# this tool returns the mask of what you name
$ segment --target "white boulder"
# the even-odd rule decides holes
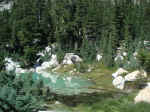
[[[116,72],[111,75],[115,78],[116,78],[116,77],[125,73],[125,74],[129,72],[128,71],[122,68],[119,68]]]
[[[118,54],[115,58],[114,60],[116,61],[120,60],[124,60],[124,57],[120,54]]]
[[[122,52],[123,56],[127,56],[127,52],[123,52],[123,54]]]
[[[30,72],[26,69],[20,68],[16,68],[15,72],[16,74],[25,73]]]
[[[102,59],[102,55],[101,54],[97,54],[96,56],[96,60],[99,61]]]
[[[136,52],[134,52],[133,55],[135,57],[139,54]]]
[[[75,62],[81,62],[82,60],[79,56],[74,54],[75,53],[66,53],[64,59],[62,63],[63,64],[69,65],[74,63]]]
[[[49,68],[57,67],[59,64],[57,60],[57,56],[53,54],[51,57],[51,60],[46,62],[43,62],[41,65],[41,66],[36,67],[36,70],[34,70],[38,73],[42,73],[45,72],[46,69]]]
[[[55,67],[59,65],[59,63],[57,59],[57,55],[53,54],[51,57],[51,59],[49,63],[51,67]]]
[[[47,53],[50,57],[52,48],[49,46],[47,46],[47,48],[46,46],[44,50],[37,53],[37,56],[41,56],[44,57]]]
[[[40,74],[40,73],[44,72],[45,69],[41,66],[38,67],[37,66],[35,71]]]
[[[136,103],[143,102],[150,103],[150,87],[149,86],[139,91],[138,95],[134,98],[134,102]]]
[[[5,58],[6,64],[5,62],[5,67],[7,71],[12,71],[13,69],[16,74],[31,72],[32,72],[36,71],[32,68],[28,70],[28,69],[21,68],[20,64],[18,62],[14,62],[11,58]]]
[[[30,72],[35,72],[35,69],[34,68],[30,68],[29,71]]]
[[[20,68],[20,66],[18,62],[14,62],[11,58],[5,58],[5,63],[6,61],[5,66],[6,70],[9,71],[15,70],[16,68]]]
[[[112,83],[113,83],[114,87],[122,90],[123,88],[124,90],[125,80],[122,76],[119,76],[115,78]]]
[[[57,101],[56,100],[55,104],[61,104],[61,102]]]
[[[141,78],[146,78],[147,77],[147,73],[145,71],[141,71],[137,70],[135,71],[130,73],[125,76],[125,81],[134,81]]]
[[[50,67],[50,63],[48,62],[43,62],[41,65],[42,67],[46,69],[46,68]]]

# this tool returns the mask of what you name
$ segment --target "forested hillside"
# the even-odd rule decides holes
[[[58,48],[56,52],[64,53],[65,52],[74,52],[85,58],[85,60],[94,60],[97,52],[101,53],[105,56],[104,61],[108,65],[112,66],[114,57],[116,56],[117,48],[122,47],[124,51],[129,51],[128,56],[139,48],[144,47],[143,45],[144,40],[150,40],[150,2],[145,0],[141,0],[137,2],[130,0],[114,0],[113,2],[109,0],[104,1],[104,0],[45,0],[13,0],[12,7],[8,10],[2,10],[0,13],[0,43],[1,55],[14,55],[18,57],[18,60],[22,60],[27,65],[34,65],[36,58],[37,58],[35,54],[46,46],[54,43],[58,43]]]

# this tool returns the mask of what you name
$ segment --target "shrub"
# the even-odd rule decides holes
[[[75,63],[75,68],[76,68],[78,72],[82,73],[86,72],[88,68],[87,64],[86,64],[82,62],[83,63]]]
[[[144,69],[145,71],[150,72],[150,52],[144,49],[140,50],[137,56],[137,57],[140,67]]]
[[[43,103],[43,99],[42,99],[41,95],[38,95],[32,94],[32,91],[36,89],[36,92],[39,93],[39,87],[40,89],[39,84],[37,84],[31,79],[32,75],[30,74],[26,74],[25,77],[18,78],[13,71],[10,72],[1,72],[0,75],[0,106],[6,110],[8,111],[23,112],[33,112],[33,110],[37,110],[41,108],[41,104]],[[16,110],[18,111],[15,111]]]
[[[130,70],[136,69],[140,67],[140,66],[137,59],[132,55],[130,55],[129,58],[129,60],[125,60],[123,64],[123,68]]]
[[[82,47],[80,49],[80,54],[84,61],[89,62],[91,62],[96,59],[96,48],[93,44],[89,44],[91,43],[87,41],[89,40],[84,40]]]
[[[65,52],[64,51],[60,49],[60,51],[59,49],[56,53],[59,64],[60,63],[63,61],[65,54]]]
[[[4,70],[5,66],[4,63],[5,65],[5,57],[9,56],[8,55],[8,53],[4,50],[0,49],[1,53],[0,54],[0,70]]]

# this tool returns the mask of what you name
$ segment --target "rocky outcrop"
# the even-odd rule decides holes
[[[129,73],[127,73],[129,72],[123,69],[124,68],[119,68],[116,72],[112,74],[112,76],[114,79],[112,83],[113,83],[114,87],[118,88],[119,89],[123,89],[125,84],[125,82],[132,81],[136,81],[137,79],[146,78],[147,77],[147,73],[143,70],[139,71],[141,70],[137,70],[133,72]],[[126,76],[123,76],[124,75]]]

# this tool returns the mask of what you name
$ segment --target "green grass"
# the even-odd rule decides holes
[[[114,68],[110,68],[106,67],[103,65],[99,63],[96,63],[93,68],[94,68],[91,72],[83,74],[82,76],[87,78],[90,79],[95,82],[97,87],[111,89],[115,89],[112,84],[112,79],[113,81],[112,77],[112,73],[115,72],[116,69]]]
[[[73,64],[71,65],[69,65],[63,66],[57,70],[56,71],[56,72],[61,73],[66,73],[74,69],[75,68]]]
[[[135,104],[133,103],[133,99],[135,95],[136,94],[130,94],[132,95],[127,96],[129,95],[125,95],[117,98],[118,97],[114,98],[109,98],[109,97],[92,104],[81,104],[74,108],[75,112],[77,111],[78,112],[149,112],[150,108],[149,104],[143,103]]]

